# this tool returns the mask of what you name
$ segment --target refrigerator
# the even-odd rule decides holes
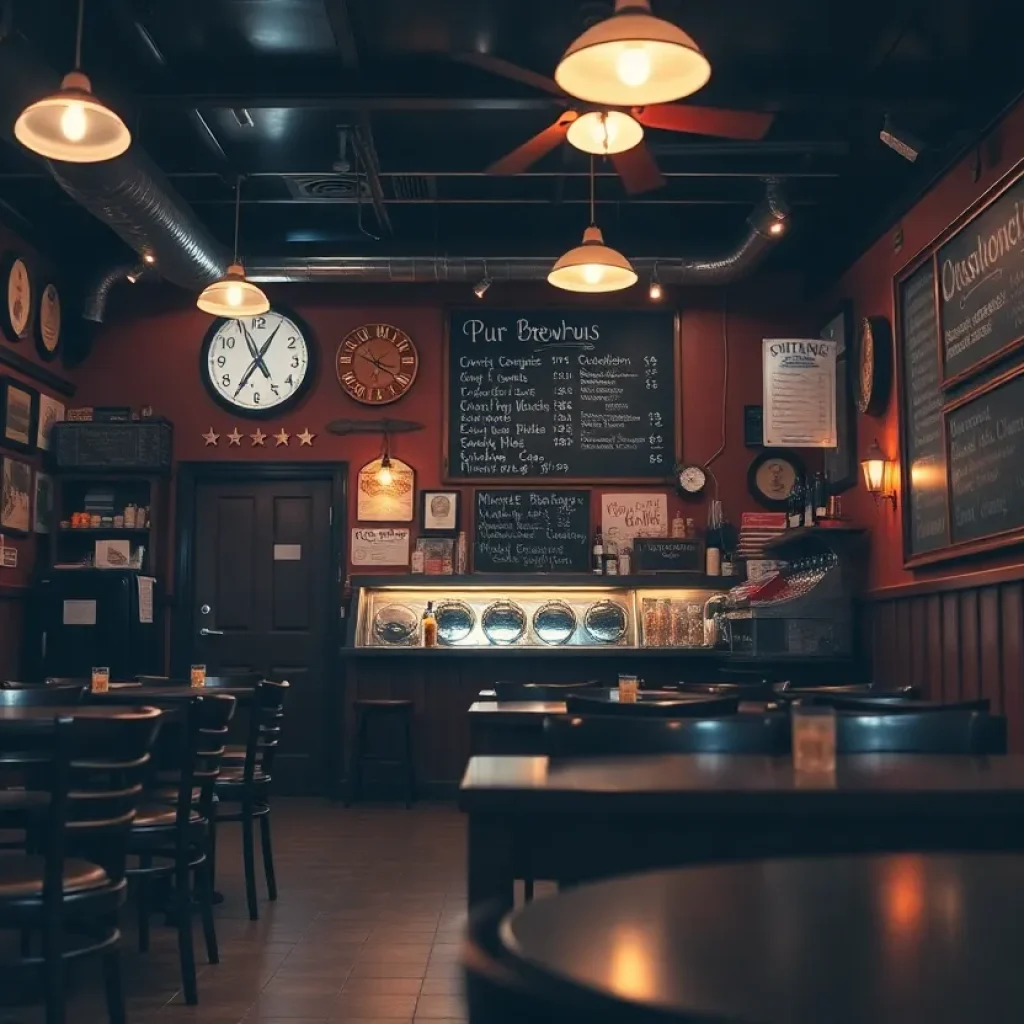
[[[113,569],[51,569],[38,574],[33,585],[30,606],[28,644],[24,659],[29,678],[62,677],[89,677],[94,666],[109,667],[111,680],[130,680],[139,674],[160,674],[163,670],[163,622],[157,611],[161,606],[158,581],[136,571]]]

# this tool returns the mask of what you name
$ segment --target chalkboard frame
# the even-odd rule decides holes
[[[452,476],[449,470],[450,407],[449,402],[450,360],[450,331],[453,314],[471,308],[459,303],[444,306],[443,312],[442,423],[442,482],[447,485],[495,487],[503,485],[515,489],[524,484],[543,484],[550,488],[560,485],[639,485],[654,486],[659,478],[652,476],[628,477],[580,477],[541,475],[515,476],[513,480],[506,476]],[[673,372],[674,430],[672,459],[664,478],[665,486],[672,485],[675,481],[670,468],[681,460],[683,449],[682,418],[682,352],[680,311],[677,307],[673,312]],[[665,311],[632,304],[627,307],[616,307],[615,312],[644,314]],[[579,312],[578,308],[554,305],[549,307],[537,303],[531,307],[555,313],[565,312],[574,313]],[[500,306],[487,306],[488,313],[515,313],[526,307]]]
[[[912,551],[912,528],[909,499],[910,491],[908,448],[908,407],[906,399],[905,359],[906,349],[902,328],[900,293],[904,284],[926,264],[931,264],[936,322],[935,341],[939,371],[939,391],[943,393],[969,380],[1024,347],[1024,336],[954,377],[946,378],[941,326],[938,254],[940,249],[959,234],[1024,176],[1024,159],[1018,161],[996,182],[917,252],[893,277],[891,300],[891,320],[894,338],[894,386],[897,399],[899,451],[901,469],[899,490],[904,568],[909,569],[964,558],[1010,546],[1024,541],[1024,530],[1009,531],[983,538],[953,544],[949,514],[952,500],[947,433],[948,414],[967,402],[1004,383],[1024,370],[1024,365],[1011,366],[1007,370],[964,390],[953,398],[947,395],[942,408],[943,451],[947,458],[945,482],[947,509],[946,540],[938,547],[915,555]]]

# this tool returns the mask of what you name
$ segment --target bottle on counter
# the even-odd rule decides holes
[[[595,574],[603,574],[604,570],[604,550],[602,537],[600,529],[595,531],[592,549],[592,569]]]
[[[615,540],[609,539],[605,547],[604,558],[604,575],[619,575],[618,547]]]
[[[825,519],[828,515],[829,484],[825,475],[819,472],[815,475],[814,488],[814,504],[815,520],[818,521]]]
[[[816,524],[815,511],[814,482],[812,478],[807,478],[804,483],[804,509],[803,526],[813,526]]]
[[[794,483],[788,500],[787,527],[791,529],[799,528],[804,525],[804,491],[802,478],[798,478]]]
[[[694,519],[689,517],[685,519],[685,531],[684,538],[696,538],[697,532]]]
[[[721,502],[717,500],[712,500],[708,514],[708,525],[706,533],[705,545],[706,575],[717,576],[721,574],[722,545],[722,535],[721,526],[722,522],[721,507]]]
[[[671,526],[671,536],[674,538],[684,538],[687,536],[686,527],[686,521],[681,512],[677,510],[676,514],[673,518]]]
[[[620,575],[627,576],[631,573],[631,549],[628,547],[623,547],[619,553],[618,560],[618,570]]]
[[[432,601],[428,601],[422,619],[422,627],[423,647],[430,648],[436,647],[437,643],[437,622],[434,614]]]

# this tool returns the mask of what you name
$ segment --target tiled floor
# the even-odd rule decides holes
[[[218,887],[226,896],[216,915],[222,962],[216,966],[205,965],[200,928],[196,927],[200,1006],[186,1007],[180,994],[174,930],[154,926],[148,955],[135,952],[131,907],[125,914],[125,972],[130,1024],[172,1024],[191,1020],[200,1024],[307,1024],[342,1021],[354,1024],[465,1020],[458,961],[460,935],[465,919],[464,829],[461,815],[451,806],[343,808],[323,801],[279,799],[273,808],[279,900],[268,904],[261,884],[261,920],[249,922],[245,909],[237,826],[224,828],[218,855]],[[68,1024],[105,1024],[106,1015],[91,964],[79,974],[78,992],[69,1005]],[[42,1018],[36,1010],[0,1009],[0,1024],[34,1024]]]

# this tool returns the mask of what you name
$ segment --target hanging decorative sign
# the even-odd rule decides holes
[[[390,456],[388,472],[384,470],[382,458],[374,459],[359,470],[357,485],[357,520],[369,522],[408,522],[414,519],[415,474],[412,467],[398,459]]]
[[[354,566],[405,566],[409,565],[410,532],[409,528],[357,528],[351,530],[351,558]]]
[[[763,345],[764,446],[836,448],[837,444],[836,392],[836,369],[837,347],[834,341],[811,339],[764,339]]]
[[[619,544],[628,544],[637,537],[668,537],[668,503],[666,494],[648,493],[601,494],[601,529],[605,541],[613,540]]]

